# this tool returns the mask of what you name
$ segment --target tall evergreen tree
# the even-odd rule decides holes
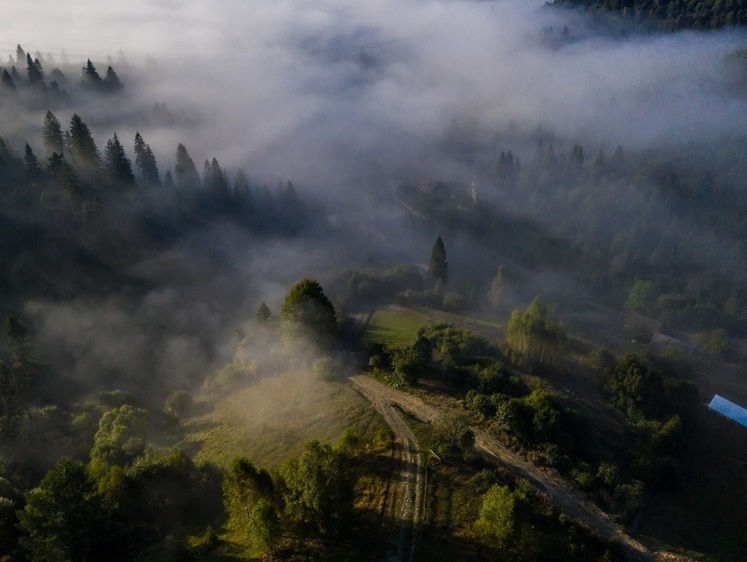
[[[54,153],[63,154],[63,136],[60,123],[56,117],[51,111],[47,111],[44,120],[42,136],[45,150],[48,157]]]
[[[180,189],[193,190],[200,188],[200,178],[194,163],[183,144],[180,143],[177,148],[175,165],[174,169],[176,182]]]
[[[81,82],[83,86],[95,89],[102,89],[103,82],[95,67],[89,58],[88,60],[86,66],[82,68],[82,77]]]
[[[116,73],[110,65],[107,69],[106,75],[103,81],[103,84],[106,90],[112,92],[120,90],[124,87]]]
[[[8,90],[14,91],[17,89],[14,81],[10,73],[4,68],[2,74],[2,79],[1,79],[3,87]]]
[[[101,170],[101,158],[90,130],[87,125],[78,114],[74,114],[71,120],[69,129],[70,137],[70,156],[72,161],[72,165],[81,176],[83,180],[90,181],[96,180]]]
[[[434,243],[431,253],[428,270],[431,276],[437,281],[444,285],[447,283],[448,277],[448,265],[445,247],[440,234]]]
[[[23,48],[22,48],[20,44],[18,44],[16,50],[16,62],[19,66],[24,64],[26,60],[26,54]]]
[[[108,180],[114,185],[118,187],[129,187],[134,185],[134,178],[131,163],[125,152],[123,147],[118,138],[115,132],[112,139],[107,142],[104,155],[104,169]]]
[[[38,160],[29,144],[26,143],[24,151],[24,162],[28,177],[33,180],[37,179],[40,176],[41,172],[39,165]]]
[[[43,70],[38,60],[34,61],[28,53],[27,55],[26,65],[27,67],[27,76],[29,85],[39,88],[44,88],[44,83]]]
[[[156,160],[154,155],[149,145],[145,143],[139,132],[136,132],[134,143],[135,162],[143,180],[147,184],[158,184],[160,180]]]

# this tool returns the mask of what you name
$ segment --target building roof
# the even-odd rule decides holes
[[[729,418],[746,427],[747,427],[747,409],[740,406],[718,395],[715,395],[709,405],[711,409]]]

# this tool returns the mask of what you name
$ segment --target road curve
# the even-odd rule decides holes
[[[503,445],[494,437],[482,430],[473,427],[475,435],[475,448],[487,461],[503,466],[516,477],[525,479],[541,492],[547,495],[556,506],[571,517],[581,522],[605,540],[618,542],[635,560],[653,560],[653,557],[646,547],[629,535],[618,525],[609,519],[607,515],[584,499],[580,492],[548,475]],[[441,416],[439,411],[415,396],[396,390],[365,375],[355,375],[348,378],[353,387],[372,403],[382,414],[396,435],[407,436],[414,445],[415,439],[410,429],[391,405],[396,405],[421,420],[431,424]]]

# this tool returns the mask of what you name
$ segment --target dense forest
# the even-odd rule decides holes
[[[207,83],[241,98],[270,87],[284,68],[229,88],[241,50],[209,60],[110,58],[30,52],[18,44],[0,70],[0,560],[544,560],[739,560],[744,548],[744,430],[703,406],[716,391],[747,404],[747,226],[747,138],[740,128],[747,84],[742,43],[732,37],[704,73],[676,79],[676,70],[635,90],[616,82],[599,107],[581,92],[604,80],[587,57],[612,50],[609,34],[573,14],[559,39],[551,26],[534,24],[509,51],[515,59],[481,99],[477,78],[465,70],[437,95],[431,90],[462,49],[433,48],[436,31],[384,41],[359,22],[348,35],[299,33],[289,42],[300,52],[292,96],[250,112],[249,128],[228,97],[206,102]],[[739,27],[747,15],[743,2],[558,2],[597,14],[617,14],[652,31]],[[554,91],[523,107],[494,92],[544,56],[554,65],[580,54],[582,71],[563,82],[569,105],[553,105]],[[431,61],[416,96],[403,85],[419,71],[419,41]],[[635,126],[593,125],[600,108]],[[695,105],[665,109],[696,83]],[[188,102],[184,81],[166,84],[186,68],[196,94]],[[541,15],[556,26],[568,11],[544,8]],[[712,516],[714,509],[732,514],[728,521]],[[389,118],[406,132],[376,123]],[[677,48],[652,40],[647,49]],[[269,55],[256,49],[252,62]]]
[[[554,4],[569,6],[581,6],[585,9],[595,13],[619,14],[641,24],[646,24],[651,27],[667,31],[685,29],[709,29],[733,26],[741,26],[747,24],[747,4],[742,0],[716,0],[696,1],[672,0],[666,1],[648,0],[555,0]]]

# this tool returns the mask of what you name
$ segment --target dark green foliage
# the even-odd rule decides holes
[[[512,313],[506,327],[506,343],[509,348],[516,356],[516,361],[528,367],[553,364],[557,359],[566,339],[565,332],[562,325],[547,319],[548,311],[540,297],[536,297],[528,306],[524,312],[516,310]]]
[[[124,405],[117,408],[107,411],[101,418],[91,451],[89,469],[95,476],[100,477],[108,471],[113,466],[124,466],[133,460],[145,450],[148,419],[148,414],[146,410],[129,405]]]
[[[193,399],[190,393],[185,390],[177,390],[167,398],[164,409],[169,414],[181,418],[185,417],[189,415],[193,405]]]
[[[306,444],[304,451],[299,458],[287,461],[279,468],[279,474],[286,515],[289,521],[299,524],[307,530],[313,530],[323,535],[339,535],[349,527],[353,505],[353,479],[348,460],[345,454],[315,440]]]
[[[224,475],[222,487],[224,508],[228,517],[227,528],[233,533],[234,537],[247,542],[257,553],[266,554],[272,550],[277,541],[280,529],[280,523],[276,507],[276,499],[274,483],[270,474],[263,470],[257,470],[245,457],[234,460]]]
[[[127,188],[134,186],[134,178],[131,163],[125,152],[123,147],[118,138],[115,132],[113,138],[107,141],[104,154],[104,170],[109,183],[118,188]]]
[[[628,354],[611,369],[605,388],[609,394],[611,403],[632,421],[643,419],[653,419],[659,417],[664,411],[665,396],[662,376],[658,371],[650,369],[644,365],[636,354]]]
[[[448,265],[445,247],[440,235],[439,235],[433,245],[430,257],[428,269],[430,275],[443,286],[445,286],[448,280]]]
[[[281,307],[280,318],[285,327],[293,333],[305,334],[313,337],[314,335],[325,336],[335,334],[337,327],[337,321],[334,307],[325,294],[322,288],[316,280],[304,278],[293,285],[287,294]]]
[[[727,26],[747,25],[747,5],[744,0],[735,0],[728,2],[717,0],[684,1],[678,0],[555,0],[555,5],[579,5],[594,13],[617,13],[631,18],[635,21],[648,24],[663,30],[717,28]]]
[[[26,506],[18,514],[20,526],[25,535],[20,539],[22,545],[27,551],[30,559],[36,561],[94,561],[106,558],[112,536],[108,523],[109,515],[96,489],[96,484],[88,475],[82,463],[63,458],[48,472],[39,485],[26,494]]]

